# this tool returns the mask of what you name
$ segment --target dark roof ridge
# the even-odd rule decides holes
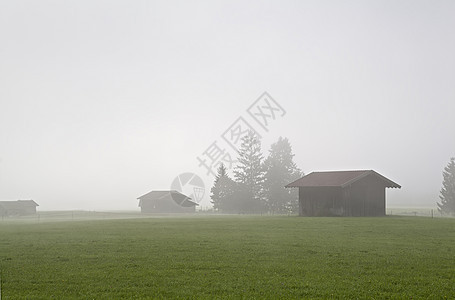
[[[33,200],[31,199],[27,200],[0,200],[0,203],[33,203],[37,206],[38,206],[40,205]]]
[[[153,190],[137,198],[138,199],[139,199],[152,193],[161,193],[166,194],[162,196],[164,196],[168,194],[176,193],[186,197],[188,199],[192,200],[191,198],[186,195],[185,195],[180,192],[176,190]]]
[[[386,187],[395,188],[401,188],[401,186],[380,174],[373,170],[340,170],[336,171],[315,171],[308,174],[292,182],[284,187],[319,186],[330,186],[334,187],[338,186],[343,188],[369,175],[373,174],[381,179],[387,183]]]
[[[183,206],[184,203],[189,203],[193,205],[198,206],[199,204],[195,202],[194,202],[192,198],[176,190],[153,190],[137,198],[138,200],[142,201],[142,198],[153,195],[157,199],[162,199],[167,197],[171,197],[178,205]]]

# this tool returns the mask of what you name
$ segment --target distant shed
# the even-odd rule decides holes
[[[289,188],[295,187],[299,188],[299,215],[304,216],[384,216],[386,207],[386,197],[385,188],[401,188],[401,186],[387,178],[372,170],[356,170],[352,171],[343,171],[313,172],[285,186]]]
[[[36,207],[39,206],[35,201],[31,200],[18,200],[14,201],[0,201],[0,216],[16,216],[31,215],[36,214]]]
[[[173,190],[171,191],[152,191],[138,198],[139,202],[139,207],[141,207],[141,212],[144,213],[195,213],[195,207],[199,205],[195,202],[193,202],[191,198],[177,191]]]

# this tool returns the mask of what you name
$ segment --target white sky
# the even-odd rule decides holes
[[[373,169],[402,185],[402,190],[388,190],[388,206],[435,206],[441,185],[443,169],[455,152],[455,1],[111,1],[32,1],[0,0],[0,200],[35,199],[43,210],[70,209],[104,210],[138,209],[136,198],[149,191],[169,189],[174,178],[184,172],[196,172],[206,183],[207,190],[202,205],[207,206],[211,179],[199,165],[197,159],[239,116],[248,117],[246,110],[265,90],[288,112],[271,124],[269,133],[262,132],[264,153],[281,136],[288,137],[293,147],[297,164],[305,173],[320,170]]]

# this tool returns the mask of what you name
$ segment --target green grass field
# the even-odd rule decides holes
[[[291,298],[429,299],[453,299],[455,295],[455,219],[406,217],[362,218],[317,218],[238,216],[192,216],[181,218],[171,217],[45,222],[0,222],[0,266],[2,274],[2,299],[23,299],[74,298],[81,299],[150,298]]]

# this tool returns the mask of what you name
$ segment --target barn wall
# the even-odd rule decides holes
[[[22,214],[25,215],[31,215],[36,214],[36,206],[31,204],[29,205],[24,205],[23,207]]]
[[[344,193],[347,210],[349,216],[381,216],[385,215],[385,186],[383,182],[374,175],[370,175],[357,181],[350,186],[344,189],[349,192]]]
[[[9,204],[4,206],[6,207],[0,206],[0,216],[23,216],[36,214],[36,205],[32,204],[24,203],[7,203]]]
[[[179,205],[170,197],[166,197],[159,199],[141,199],[141,212],[144,213],[190,213],[195,212],[195,207],[183,207]]]
[[[342,189],[339,187],[300,187],[299,190],[299,214],[302,216],[340,216],[344,215],[343,199],[342,194]]]
[[[355,182],[351,185],[344,188],[338,187],[299,187],[299,216],[384,216],[386,211],[385,202],[386,197],[385,190],[385,183],[379,178],[372,174]]]

